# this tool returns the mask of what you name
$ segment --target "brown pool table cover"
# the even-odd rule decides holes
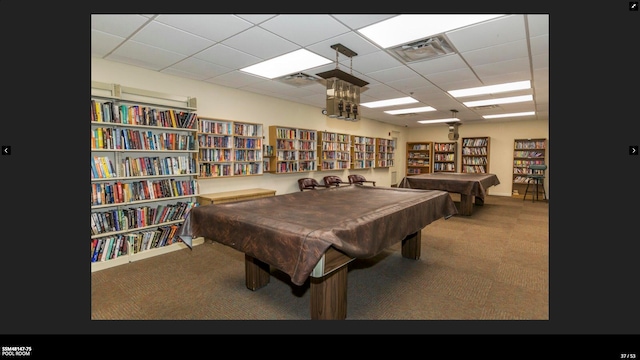
[[[417,232],[435,220],[457,214],[455,205],[448,193],[443,191],[409,189],[352,185],[348,186],[293,193],[233,203],[215,204],[193,208],[178,233],[189,246],[191,237],[204,237],[229,246],[279,269],[289,275],[293,284],[302,285],[306,280],[327,249],[331,246],[354,258],[368,258],[376,255],[386,248],[401,241],[407,236]]]
[[[488,187],[501,184],[496,174],[484,173],[430,173],[424,174],[408,176],[403,179],[400,185],[401,188],[423,189],[438,190],[475,196],[484,199],[486,195],[486,190]]]

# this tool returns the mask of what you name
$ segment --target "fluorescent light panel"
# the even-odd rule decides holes
[[[461,120],[457,118],[448,118],[444,119],[440,119],[428,120],[422,120],[416,122],[423,124],[438,123],[440,123],[459,122]]]
[[[305,70],[330,63],[333,61],[304,49],[300,49],[293,52],[256,64],[244,68],[239,70],[270,79],[271,79]]]
[[[392,115],[396,115],[412,113],[417,113],[424,112],[435,111],[436,109],[430,106],[429,106],[424,107],[411,108],[405,109],[393,110],[383,111],[386,113]]]
[[[513,103],[524,102],[529,101],[533,101],[533,95],[525,95],[519,96],[502,98],[483,100],[475,101],[463,102],[464,105],[468,107],[475,107],[493,105]]]
[[[531,111],[530,112],[512,113],[506,114],[486,115],[482,118],[489,119],[497,118],[514,117],[534,115],[535,115],[535,111]]]
[[[502,16],[504,14],[404,14],[389,19],[363,28],[357,31],[384,48],[391,47],[424,38],[444,33],[448,31],[456,29]]]
[[[360,106],[364,106],[370,108],[374,108],[391,106],[400,105],[419,102],[418,101],[410,97],[405,97],[401,98],[397,98],[393,99],[376,101],[372,102],[365,103],[361,103]]]
[[[464,89],[448,91],[449,94],[455,97],[464,97],[469,96],[490,94],[517,90],[530,89],[531,87],[530,80],[522,81],[501,84],[486,86]]]

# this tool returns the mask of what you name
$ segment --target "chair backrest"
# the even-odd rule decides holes
[[[325,176],[323,179],[325,185],[328,186],[340,186],[340,184],[344,183],[340,177],[338,176]]]
[[[364,176],[357,174],[349,174],[348,177],[349,183],[354,184],[362,184],[362,181],[366,181],[366,179]]]
[[[364,183],[371,183],[374,187],[376,184],[376,182],[367,180],[363,175],[357,174],[350,174],[349,176],[348,174],[349,183],[352,184],[357,184],[364,185]]]
[[[533,164],[528,166],[532,173],[527,176],[531,177],[540,178],[544,178],[544,173],[547,168],[547,164]]]
[[[298,178],[298,183],[300,191],[309,190],[314,190],[317,188],[315,187],[319,187],[323,186],[319,184],[318,181],[313,178],[300,178],[299,180]]]

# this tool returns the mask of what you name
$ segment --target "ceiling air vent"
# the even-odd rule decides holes
[[[390,49],[394,53],[407,63],[426,60],[454,53],[454,51],[452,47],[442,35],[431,37],[395,47]]]
[[[300,72],[295,74],[287,75],[277,79],[278,81],[294,86],[299,87],[306,86],[318,82],[317,78],[310,75],[306,74]]]
[[[469,109],[478,110],[489,110],[499,108],[499,106],[497,105],[485,105],[481,106],[472,107]]]

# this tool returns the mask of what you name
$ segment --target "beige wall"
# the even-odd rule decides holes
[[[181,78],[115,62],[108,61],[91,57],[91,80],[182,96],[196,97],[199,116],[264,124],[265,143],[269,143],[268,130],[269,125],[289,126],[324,131],[340,132],[356,135],[385,138],[398,137],[398,144],[395,169],[386,168],[350,171],[363,175],[369,179],[377,181],[378,186],[391,186],[392,170],[397,170],[398,182],[402,179],[405,169],[406,141],[448,141],[448,127],[444,125],[430,125],[423,128],[407,128],[365,119],[358,122],[350,122],[328,118],[321,113],[321,108],[298,104],[267,96],[228,88],[205,82]],[[548,139],[548,121],[524,121],[512,123],[492,123],[480,125],[463,125],[459,127],[460,137],[483,136],[491,136],[490,170],[498,176],[502,184],[489,189],[489,194],[510,196],[511,192],[512,152],[513,140],[517,138],[542,137]],[[200,193],[207,193],[250,188],[267,188],[276,190],[276,194],[281,194],[298,191],[297,178],[309,176],[321,180],[324,175],[341,175],[345,181],[350,170],[321,172],[252,176],[199,180]],[[547,194],[549,189],[547,177]]]

